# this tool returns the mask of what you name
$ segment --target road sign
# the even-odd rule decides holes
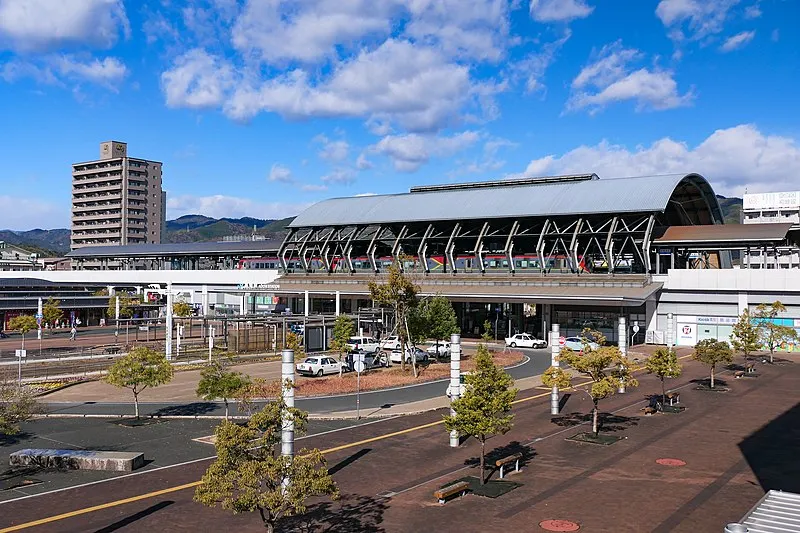
[[[40,329],[42,325],[42,317],[37,315],[36,318],[37,324]]]
[[[363,372],[366,368],[364,361],[355,361],[354,364],[354,368],[357,373],[359,373]]]
[[[35,316],[36,319],[41,319],[43,318],[43,314],[41,313],[36,313]]]
[[[16,352],[16,357],[21,359],[22,358],[26,358],[27,356],[27,350],[21,349],[17,349]]]
[[[365,360],[365,354],[361,353],[356,353],[352,355],[353,359],[353,361],[357,361],[364,362]]]
[[[566,342],[566,338],[562,336],[560,337],[559,338],[559,345],[561,346],[565,346]]]
[[[632,328],[632,329],[635,335],[637,333],[640,331],[640,327],[639,326],[638,321],[635,321]]]

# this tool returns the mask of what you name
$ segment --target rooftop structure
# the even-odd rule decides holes
[[[1,240],[0,243],[0,270],[13,271],[20,271],[41,270],[43,267],[42,261],[38,257],[38,255],[29,251]]]
[[[512,273],[525,269],[538,272],[629,272],[648,273],[654,271],[651,247],[654,230],[674,226],[723,224],[723,214],[711,187],[701,175],[689,174],[603,179],[593,174],[549,177],[412,188],[410,193],[333,199],[317,203],[298,215],[289,226],[290,232],[279,253],[284,271],[379,271],[387,264],[402,259],[404,268],[452,273],[467,272],[485,273],[488,267]]]

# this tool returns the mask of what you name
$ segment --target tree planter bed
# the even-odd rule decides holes
[[[590,432],[582,432],[565,439],[572,441],[606,446],[611,445],[625,438],[624,437],[609,435],[602,435],[604,434],[595,435]]]

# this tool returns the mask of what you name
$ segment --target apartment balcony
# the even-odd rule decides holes
[[[102,194],[94,195],[76,196],[74,194],[72,202],[74,207],[80,204],[84,206],[89,203],[96,203],[101,202],[106,203],[110,203],[115,207],[119,206],[122,199],[122,193],[112,193],[110,194]]]
[[[147,191],[147,184],[145,183],[135,182],[137,183],[130,183],[128,184],[128,188],[129,190],[138,191]]]
[[[73,230],[71,239],[119,239],[121,236],[121,231],[86,231],[78,232]]]
[[[119,212],[110,212],[106,213],[92,213],[83,215],[78,217],[74,216],[72,218],[72,223],[81,222],[88,222],[98,220],[106,220],[111,219],[116,221],[121,219],[121,216]]]
[[[72,192],[74,194],[94,193],[122,191],[122,186],[120,180],[116,180],[116,182],[98,182],[97,184],[81,185],[79,186],[73,185]]]
[[[73,214],[80,213],[103,212],[116,212],[117,215],[121,217],[121,207],[119,202],[112,202],[98,203],[96,198],[91,206],[89,203],[80,202],[80,203],[82,205],[73,205]],[[76,204],[79,202],[73,202]]]
[[[73,217],[73,222],[71,227],[72,231],[93,229],[97,228],[106,229],[116,229],[122,227],[122,221],[119,219],[108,221],[85,221],[83,217],[77,218]]]
[[[81,170],[76,170],[73,166],[73,176],[85,176],[103,172],[122,171],[122,164],[121,159],[117,161],[112,161],[110,164],[108,163],[97,164],[89,165],[96,168],[89,168]]]

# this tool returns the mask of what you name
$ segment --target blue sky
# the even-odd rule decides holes
[[[71,163],[96,158],[101,140],[127,141],[130,155],[163,161],[169,217],[195,212],[212,216],[284,217],[326,197],[405,191],[412,185],[592,171],[603,177],[696,171],[704,174],[721,194],[798,189],[800,185],[800,125],[797,100],[800,2],[787,0],[269,0],[0,0],[0,118],[3,128],[0,156],[6,163],[0,198],[0,228],[68,227]]]

